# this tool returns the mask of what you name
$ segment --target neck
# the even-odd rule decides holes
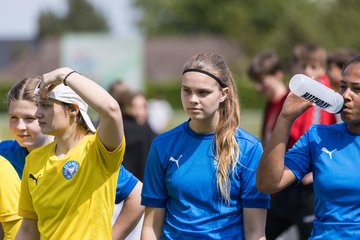
[[[355,134],[360,134],[360,124],[347,124],[347,129],[351,132]]]
[[[73,129],[73,131],[69,132],[67,132],[64,134],[60,136],[56,136],[55,140],[56,142],[56,155],[59,157],[65,156],[67,153],[79,143],[83,140],[82,139],[86,136],[86,131],[82,129],[81,130],[77,129]]]
[[[218,125],[219,121],[219,115],[218,113],[210,120],[197,120],[191,119],[191,121],[189,123],[190,128],[195,132],[197,133],[204,134],[211,133],[215,131]]]
[[[39,142],[32,146],[26,147],[26,149],[29,153],[30,152],[33,150],[42,146],[44,146],[52,142],[53,142],[54,138],[53,136],[47,135],[43,135],[43,138],[42,136],[40,141],[41,142]]]

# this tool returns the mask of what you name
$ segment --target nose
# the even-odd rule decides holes
[[[351,99],[350,88],[346,88],[345,91],[344,91],[341,93],[343,97],[345,100],[346,101],[350,101]]]
[[[35,113],[35,117],[38,119],[42,119],[44,115],[43,114],[41,110],[40,111],[40,107],[39,109],[38,107]]]
[[[189,98],[189,102],[192,103],[198,103],[199,101],[199,100],[196,94],[191,94],[191,96]]]
[[[23,119],[19,119],[16,125],[16,129],[19,130],[26,130],[26,126],[27,128],[25,121]]]

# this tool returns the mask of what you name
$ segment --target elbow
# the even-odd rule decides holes
[[[118,119],[120,117],[121,119],[121,112],[120,107],[116,100],[115,99],[111,99],[110,101],[109,99],[106,109],[106,111],[109,116],[114,119]]]
[[[256,178],[256,186],[259,191],[263,193],[268,194],[274,193],[278,191],[279,191],[277,187],[273,184],[271,180],[267,179],[265,179],[257,175]]]
[[[259,191],[266,194],[270,193],[270,189],[269,188],[262,180],[257,177],[256,182],[256,186]]]

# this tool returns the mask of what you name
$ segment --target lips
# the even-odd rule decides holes
[[[196,108],[188,108],[189,111],[200,111],[202,109]]]
[[[29,137],[29,135],[18,135],[19,138],[25,138]]]

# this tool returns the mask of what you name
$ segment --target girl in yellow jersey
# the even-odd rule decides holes
[[[21,223],[21,218],[18,214],[18,206],[20,187],[20,179],[17,173],[14,168],[8,160],[1,156],[0,157],[0,221],[3,232],[1,239],[9,240],[14,239],[18,229]]]
[[[55,136],[55,141],[45,146],[35,149],[27,156],[22,178],[19,208],[19,215],[24,218],[16,239],[111,239],[111,219],[119,167],[123,158],[125,143],[121,113],[120,109],[116,101],[102,88],[94,82],[69,68],[60,68],[43,75],[43,78],[35,92],[39,96],[36,114],[42,134]],[[87,112],[88,105],[99,114],[100,122],[97,131],[93,126]]]

